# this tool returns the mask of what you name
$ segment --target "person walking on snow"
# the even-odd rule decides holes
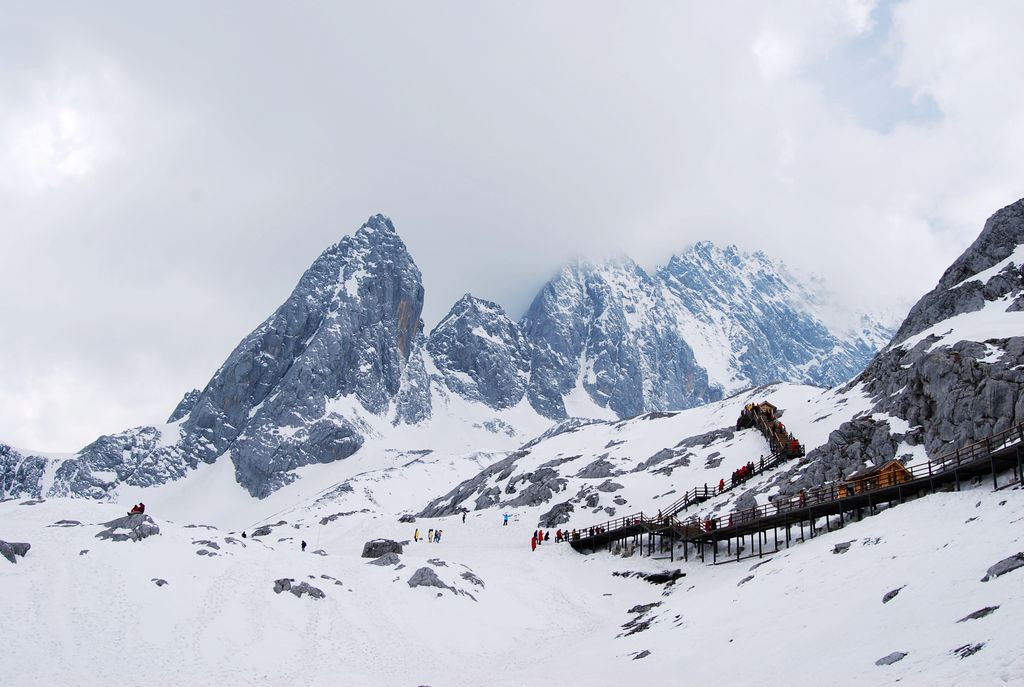
[[[722,478],[721,480],[720,478],[719,489],[719,493],[725,492],[724,491],[724,478]]]
[[[414,542],[418,543],[419,539],[419,532],[418,528],[416,528],[414,534]]]
[[[303,540],[302,542],[301,540],[301,551],[303,552],[306,550],[307,546],[307,542]]]
[[[439,543],[440,541],[442,531],[438,529],[435,533],[435,543]]]
[[[544,539],[545,541],[549,541],[550,539],[550,531],[547,531],[544,535]]]
[[[537,540],[536,533],[531,539],[531,551],[535,551],[537,547]]]

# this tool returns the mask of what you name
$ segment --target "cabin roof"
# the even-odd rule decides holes
[[[880,474],[888,467],[893,465],[897,466],[900,471],[907,472],[905,466],[897,460],[894,459],[882,464],[868,467],[847,476],[846,481],[853,481],[870,477]]]

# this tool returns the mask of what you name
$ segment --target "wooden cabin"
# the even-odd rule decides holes
[[[891,460],[883,464],[869,467],[852,474],[839,486],[840,498],[850,496],[877,489],[890,487],[910,481],[913,474],[901,463],[897,460]]]

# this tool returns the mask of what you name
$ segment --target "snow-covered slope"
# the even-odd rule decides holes
[[[14,565],[0,558],[0,598],[7,621],[0,625],[0,641],[9,657],[3,682],[13,686],[47,684],[334,685],[443,684],[447,685],[678,684],[679,680],[762,685],[1015,684],[1024,674],[1017,638],[1024,615],[1024,568],[983,583],[987,568],[1024,548],[1024,493],[979,490],[930,496],[796,545],[762,561],[715,566],[639,556],[581,555],[551,541],[531,552],[528,542],[536,520],[517,512],[507,527],[495,509],[401,524],[395,516],[430,489],[437,467],[415,465],[365,476],[295,507],[262,514],[271,532],[255,538],[253,525],[164,513],[178,505],[155,497],[146,502],[162,533],[136,542],[103,541],[95,536],[125,510],[115,505],[78,499],[0,503],[3,540],[31,542],[32,549]],[[359,555],[364,542],[380,536],[407,542],[397,564],[373,565]],[[275,593],[275,582],[286,579],[317,588],[324,598]],[[440,543],[408,541],[438,527],[443,531]],[[654,584],[642,576],[675,571],[672,584]],[[907,654],[898,664],[877,666],[876,661],[895,652]],[[409,586],[416,575],[441,586]],[[974,612],[992,608],[991,615],[959,622]],[[836,544],[853,542],[844,554],[833,553]],[[151,496],[180,485],[154,487]],[[269,500],[247,502],[268,508]]]

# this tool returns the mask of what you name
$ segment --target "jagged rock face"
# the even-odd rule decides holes
[[[796,470],[803,474],[796,480],[790,472],[778,479],[782,494],[844,476],[868,464],[879,464],[896,456],[900,441],[912,446],[923,444],[929,456],[934,457],[950,449],[977,441],[1024,421],[1024,315],[1020,314],[1024,295],[1024,199],[999,211],[989,219],[977,240],[946,270],[937,287],[923,297],[913,308],[892,341],[844,391],[862,388],[874,401],[872,413],[906,420],[908,431],[890,432],[889,422],[875,422],[869,417],[859,417],[837,429],[825,444],[809,453]]]
[[[521,323],[532,345],[532,373],[527,396],[535,409],[547,418],[560,419],[567,416],[564,397],[581,386],[597,405],[611,409],[620,417],[634,416],[651,409],[686,408],[720,398],[721,392],[709,384],[706,371],[697,365],[693,352],[671,320],[660,288],[641,268],[625,259],[599,267],[581,262],[568,266],[541,290]]]
[[[980,439],[1024,421],[1024,315],[1020,314],[1024,288],[1024,199],[997,212],[988,221],[978,238],[945,272],[938,285],[915,305],[891,344],[876,357],[855,383],[863,383],[876,402],[876,411],[890,413],[923,430],[921,439],[930,455]]]
[[[263,496],[291,480],[291,470],[306,464],[343,459],[358,450],[363,440],[357,425],[329,406],[331,401],[352,395],[370,413],[383,414],[398,393],[419,327],[424,294],[420,273],[389,220],[379,215],[370,219],[359,231],[325,251],[305,273],[286,303],[239,345],[204,390],[184,424],[184,431],[205,436],[220,452],[230,447],[239,482],[255,496]]]
[[[654,277],[668,293],[669,305],[688,341],[704,360],[713,381],[729,391],[781,380],[827,386],[845,382],[862,370],[872,356],[889,338],[891,331],[869,317],[861,316],[852,331],[835,333],[815,315],[822,298],[792,275],[785,267],[770,260],[764,253],[744,254],[731,245],[723,249],[708,242],[701,242],[685,253],[673,257]]]
[[[190,413],[201,397],[202,393],[199,389],[193,389],[185,394],[168,419],[168,423],[172,423],[176,422]]]
[[[179,478],[202,462],[211,462],[230,449],[239,483],[255,496],[262,497],[294,479],[293,469],[307,464],[344,459],[363,444],[363,427],[351,411],[357,406],[377,416],[393,410],[395,422],[416,422],[430,415],[430,383],[419,344],[422,340],[421,313],[424,295],[420,273],[388,218],[376,215],[353,234],[327,250],[307,270],[286,302],[238,345],[202,391],[186,394],[165,426],[139,428],[101,438],[59,465],[51,494],[101,498],[120,482],[144,487]]]
[[[463,397],[482,402],[493,408],[500,409],[516,405],[525,394],[530,368],[529,344],[519,326],[511,320],[498,305],[465,294],[430,334],[427,348],[447,387]]]
[[[42,482],[46,466],[46,459],[36,456],[27,456],[6,444],[0,444],[0,498],[28,497],[37,498],[42,498]]]

